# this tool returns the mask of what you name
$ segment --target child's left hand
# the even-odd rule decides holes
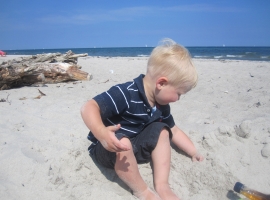
[[[204,158],[201,154],[197,153],[196,154],[192,156],[192,161],[194,162],[199,161],[200,162],[204,160]]]

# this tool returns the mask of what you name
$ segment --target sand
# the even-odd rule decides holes
[[[34,199],[44,200],[51,199],[104,199],[121,200],[136,199],[128,188],[117,176],[114,171],[95,164],[89,156],[87,149],[90,143],[87,139],[88,130],[80,117],[80,108],[87,100],[108,89],[113,85],[131,80],[146,71],[147,58],[126,58],[87,57],[79,59],[78,64],[82,66],[82,70],[89,72],[93,75],[93,80],[54,84],[48,84],[38,87],[29,87],[0,91],[0,100],[5,98],[6,102],[0,102],[0,195],[2,200],[19,199],[23,200]],[[191,138],[197,148],[206,157],[202,163],[194,162],[182,152],[172,147],[170,185],[175,192],[182,200],[192,200],[205,199],[209,200],[224,199],[236,200],[241,197],[232,191],[235,182],[239,181],[250,187],[265,193],[270,193],[270,62],[215,60],[194,60],[199,74],[199,81],[197,87],[182,97],[178,102],[171,104],[172,113],[178,126]],[[149,163],[138,166],[142,175],[146,182],[152,187],[152,171]],[[38,89],[47,95],[39,99],[35,99],[39,94]],[[15,56],[0,57],[0,62]]]

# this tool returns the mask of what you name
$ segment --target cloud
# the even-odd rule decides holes
[[[163,8],[163,10],[172,11],[190,12],[241,12],[244,10],[234,7],[216,6],[215,5],[205,4],[193,4],[191,5],[184,5],[171,7]]]

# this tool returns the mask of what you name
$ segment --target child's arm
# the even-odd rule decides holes
[[[119,124],[115,126],[111,126],[105,127],[102,121],[100,113],[100,109],[96,101],[92,99],[92,100],[89,101],[85,103],[81,109],[81,115],[86,125],[91,131],[96,138],[103,146],[103,147],[109,151],[114,152],[126,151],[130,149],[125,145],[120,142],[115,136],[115,131],[119,130],[121,125]]]
[[[180,149],[187,153],[192,159],[192,161],[201,161],[203,160],[203,156],[198,153],[194,145],[187,135],[175,125],[171,130],[172,130],[173,137],[172,138],[172,142]]]

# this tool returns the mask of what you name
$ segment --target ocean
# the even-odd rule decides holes
[[[186,47],[190,52],[191,56],[194,58],[212,59],[216,59],[223,60],[221,59],[238,60],[264,61],[270,61],[270,47]],[[49,49],[38,49],[16,50],[3,50],[9,55],[31,55],[47,53],[57,53],[55,52],[66,53],[69,49],[76,54],[86,53],[90,56],[113,57],[145,57],[149,56],[154,47],[126,47],[116,48],[110,47],[112,48],[83,48]]]

